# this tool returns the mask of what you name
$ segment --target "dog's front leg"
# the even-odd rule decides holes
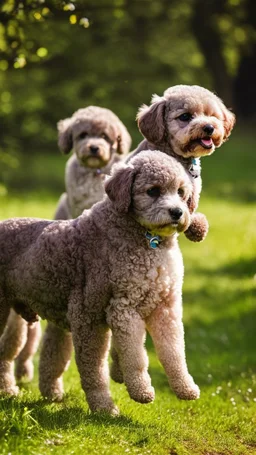
[[[152,337],[156,350],[158,356],[166,372],[170,384],[177,396],[181,399],[191,400],[199,398],[200,392],[192,377],[188,372],[185,355],[184,332],[181,314],[180,305],[174,306],[171,308],[163,305],[154,310],[146,321],[148,330]]]
[[[72,340],[71,333],[63,329],[58,327],[52,323],[48,323],[44,334],[41,353],[40,355],[39,370],[39,386],[41,394],[46,398],[56,401],[61,401],[63,397],[64,392],[62,374],[68,367],[72,352]]]
[[[154,400],[154,389],[151,385],[151,380],[147,370],[148,370],[148,359],[146,351],[144,347],[145,337],[146,331],[144,322],[139,315],[135,312],[124,311],[122,318],[113,311],[109,310],[107,318],[108,323],[112,330],[113,334],[113,345],[118,357],[119,367],[123,374],[123,379],[131,398],[140,403],[148,403]]]
[[[76,361],[80,375],[82,386],[85,393],[91,411],[95,412],[100,411],[106,412],[114,415],[118,414],[118,409],[114,404],[110,395],[109,386],[109,377],[108,356],[110,344],[111,333],[109,329],[105,324],[99,322],[89,321],[86,317],[84,321],[82,316],[82,309],[75,318],[74,311],[71,320],[71,327],[75,351]]]

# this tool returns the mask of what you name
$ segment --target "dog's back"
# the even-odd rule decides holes
[[[73,226],[71,222],[61,221],[63,222],[26,218],[15,219],[15,218],[0,223],[0,247],[1,251],[0,266],[0,286],[4,290],[6,299],[15,307],[16,303],[32,305],[34,311],[40,308],[42,317],[47,317],[51,307],[56,306],[54,311],[59,310],[62,314],[62,302],[67,299],[70,289],[70,283],[74,278],[75,270],[70,263],[70,255],[69,240],[72,245]]]
[[[0,256],[0,281],[3,276],[3,270],[6,270],[6,266],[8,269],[8,264],[11,264],[14,258],[22,254],[28,247],[30,245],[35,242],[38,237],[42,232],[51,222],[47,220],[41,220],[34,218],[12,218],[0,223],[0,249],[1,253]]]

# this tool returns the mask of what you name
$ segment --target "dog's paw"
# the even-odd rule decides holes
[[[52,402],[59,403],[63,401],[64,395],[65,394],[58,392],[60,393],[53,393],[43,394],[44,401],[45,400],[49,402]]]
[[[174,390],[178,398],[184,400],[195,400],[199,398],[200,396],[200,390],[198,386],[194,382],[193,378],[190,376],[185,379],[181,381],[173,387]]]
[[[144,388],[145,389],[134,387],[135,388],[129,387],[128,391],[131,398],[135,401],[139,403],[143,404],[152,403],[150,402],[154,401],[155,395],[155,391],[153,387],[151,385],[150,387]]]
[[[104,406],[99,405],[95,407],[91,408],[91,412],[95,414],[97,413],[106,414],[110,415],[114,417],[119,416],[120,413],[118,407],[116,406],[112,403],[111,405],[107,406],[104,405]]]
[[[5,387],[1,387],[1,383],[0,385],[0,395],[5,396],[16,396],[18,395],[20,391],[19,387],[14,385],[12,386]]]
[[[64,395],[64,391],[62,381],[58,380],[55,382],[47,384],[46,382],[42,384],[42,380],[40,380],[40,391],[42,395],[47,401],[60,402],[63,400]]]
[[[119,415],[119,409],[114,403],[112,399],[107,391],[91,391],[87,390],[86,396],[89,406],[91,412],[96,413],[104,413],[109,414],[113,416],[115,416]]]
[[[207,234],[209,229],[209,225],[207,219],[205,215],[200,213],[197,213],[193,215],[192,216],[191,222],[189,227],[184,233],[187,238],[191,241],[196,242],[200,242],[204,240]]]
[[[200,391],[199,387],[195,384],[193,388],[188,388],[176,394],[179,399],[186,400],[195,400],[199,398],[200,396]]]
[[[19,392],[19,388],[16,384],[16,381],[13,372],[13,362],[7,361],[8,360],[3,360],[1,361],[0,362],[0,394],[12,396],[17,396]]]

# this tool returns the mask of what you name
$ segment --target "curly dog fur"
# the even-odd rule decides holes
[[[95,106],[89,106],[75,112],[72,117],[58,122],[58,143],[62,152],[66,154],[73,150],[72,154],[66,165],[65,176],[66,192],[61,195],[55,215],[55,219],[67,219],[74,218],[80,215],[84,209],[88,209],[95,203],[102,199],[104,194],[104,182],[106,175],[110,175],[111,167],[130,151],[131,138],[126,128],[119,118],[111,110]],[[2,357],[7,359],[11,355],[15,346],[17,351],[20,345],[25,346],[16,359],[16,377],[19,381],[24,378],[30,381],[33,377],[33,357],[38,348],[41,336],[41,329],[40,322],[35,322],[36,314],[28,311],[19,303],[16,307],[17,314],[12,310],[5,330],[5,334],[0,341],[0,350]],[[26,328],[26,323],[19,314],[23,315],[25,319],[30,321]],[[47,339],[48,326],[47,325],[45,337]]]
[[[19,381],[24,378],[28,380],[32,380],[34,372],[33,357],[38,348],[41,336],[41,326],[39,321],[30,324],[12,309],[11,309],[5,330],[0,339],[0,391],[7,391],[9,394],[14,395],[18,394],[19,390],[15,383],[14,376],[14,368],[13,359],[16,359],[15,372],[16,377]]]
[[[55,216],[55,219],[66,219],[75,218],[81,214],[84,209],[88,209],[94,204],[102,199],[104,194],[104,182],[106,175],[109,175],[112,165],[121,159],[122,155],[128,154],[131,146],[131,138],[126,128],[119,118],[110,110],[95,106],[89,106],[75,112],[72,117],[58,122],[58,143],[61,150],[66,154],[73,150],[73,153],[67,163],[65,173],[65,181],[66,191],[60,198]]]
[[[230,135],[235,122],[235,115],[228,110],[220,99],[214,94],[205,88],[198,86],[177,85],[167,89],[162,96],[153,95],[150,106],[143,105],[137,114],[138,127],[145,138],[130,156],[134,156],[142,150],[157,149],[174,157],[183,164],[191,179],[194,191],[189,202],[190,211],[192,215],[191,224],[185,235],[192,241],[202,241],[208,233],[208,223],[205,215],[194,213],[198,206],[202,183],[200,173],[200,158],[213,153],[216,148],[221,146]]]
[[[190,214],[186,204],[192,192],[192,184],[183,167],[174,158],[155,151],[147,151],[135,156],[128,164],[116,165],[112,177],[106,182],[106,197],[76,219],[60,221],[41,220],[28,218],[15,218],[0,223],[0,334],[4,330],[10,309],[18,301],[50,321],[54,330],[48,333],[49,341],[41,355],[41,374],[44,373],[45,381],[41,383],[41,392],[50,398],[61,397],[60,380],[71,354],[71,332],[73,338],[77,365],[89,406],[92,411],[104,410],[113,414],[118,412],[110,396],[109,387],[108,357],[111,329],[120,368],[126,386],[131,398],[143,404],[154,400],[154,391],[147,371],[148,361],[144,345],[146,327],[151,334],[158,356],[164,367],[170,384],[177,396],[183,399],[197,399],[200,391],[187,371],[185,355],[182,316],[182,296],[183,264],[176,233],[186,230],[190,223]],[[12,359],[0,363],[0,382],[2,390],[7,393],[14,392],[4,380],[6,370],[10,380]],[[150,248],[149,232],[153,236],[161,236],[159,245],[154,249]]]

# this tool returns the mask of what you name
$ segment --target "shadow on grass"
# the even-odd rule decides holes
[[[242,315],[238,316],[234,314],[225,317],[221,317],[210,323],[203,323],[198,320],[194,320],[186,329],[187,356],[190,362],[192,370],[195,372],[201,383],[206,385],[211,382],[208,377],[216,378],[214,380],[230,381],[239,377],[246,373],[255,371],[256,363],[255,351],[256,339],[256,308]]]
[[[215,184],[208,184],[208,187],[205,192],[207,195],[215,199],[221,199],[221,200],[225,199],[226,202],[237,202],[249,204],[255,204],[256,196],[256,183],[249,183],[243,180],[238,180],[234,182],[230,181],[224,181],[222,182],[218,182],[217,188]]]
[[[256,374],[256,357],[255,353],[256,339],[256,308],[237,318],[234,316],[220,318],[211,323],[204,323],[197,318],[185,326],[186,357],[189,371],[192,375],[199,386],[206,388],[213,384],[218,385],[222,382],[243,382],[243,378],[250,378],[251,384],[253,383],[252,377]],[[162,367],[154,361],[150,365],[149,370],[156,393],[170,390],[167,377]],[[155,352],[152,340],[148,336],[146,345],[148,353],[154,358]]]
[[[47,430],[74,429],[80,426],[87,426],[92,425],[96,426],[127,427],[136,429],[139,427],[144,427],[139,422],[124,416],[113,417],[106,413],[97,413],[93,414],[83,408],[84,407],[70,405],[70,401],[68,396],[66,396],[63,402],[58,404],[54,403],[50,403],[43,399],[22,401],[22,403],[15,398],[9,398],[0,397],[0,410],[11,416],[16,415],[21,415],[24,409],[28,410],[28,414],[30,411],[34,421],[42,428]]]
[[[254,277],[256,274],[256,258],[244,259],[246,258],[242,258],[237,261],[230,264],[230,262],[222,267],[218,267],[217,269],[202,268],[198,267],[194,269],[194,272],[199,274],[203,276],[220,276],[227,275],[233,277],[243,278],[250,277]],[[256,281],[255,284],[256,286]]]

